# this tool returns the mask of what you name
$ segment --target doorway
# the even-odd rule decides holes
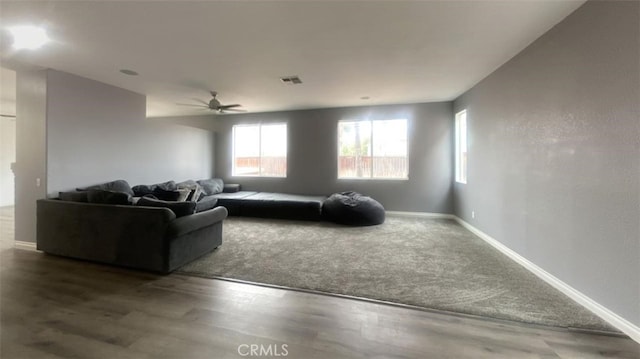
[[[15,238],[14,234],[15,210],[15,179],[14,172],[16,157],[16,75],[14,71],[0,67],[0,248],[2,249],[14,246]]]

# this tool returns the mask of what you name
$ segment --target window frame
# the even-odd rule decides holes
[[[463,109],[455,114],[455,158],[455,183],[467,184],[468,180],[468,120],[467,109]],[[462,131],[464,128],[464,137]],[[461,142],[464,138],[464,143]],[[462,158],[463,154],[465,158]]]
[[[264,178],[287,178],[289,168],[288,167],[288,153],[289,149],[288,142],[288,122],[272,122],[267,123],[243,123],[232,125],[231,137],[232,157],[231,159],[232,165],[231,173],[232,177],[241,177]],[[285,126],[285,136],[286,140],[285,147],[285,172],[283,176],[269,175],[263,175],[261,174],[263,166],[262,165],[262,126],[277,126],[279,125]],[[259,174],[238,174],[236,171],[236,127],[258,127],[258,154],[259,164],[258,168]]]
[[[364,180],[368,181],[372,180],[376,181],[409,181],[409,171],[410,173],[409,162],[410,157],[409,154],[410,145],[409,132],[409,126],[410,122],[408,118],[387,118],[383,119],[356,119],[338,120],[336,127],[336,150],[337,148],[336,162],[337,180]],[[375,140],[373,135],[374,127],[374,122],[383,121],[394,121],[392,120],[405,121],[406,139],[406,148],[405,152],[406,164],[406,172],[404,177],[373,177],[374,168],[373,164],[374,150],[374,144]],[[340,176],[340,123],[356,123],[358,122],[368,122],[370,125],[371,136],[370,137],[371,157],[372,159],[371,170],[368,177]]]

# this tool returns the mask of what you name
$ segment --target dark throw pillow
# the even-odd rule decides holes
[[[157,187],[153,190],[152,194],[156,197],[161,200],[168,201],[177,201],[179,198],[181,194],[179,191],[175,190],[166,190],[162,188],[158,187]]]
[[[146,185],[137,185],[133,187],[132,188],[135,196],[140,197],[147,195],[152,194],[155,187],[154,186],[156,185],[150,185],[152,186]]]
[[[149,185],[137,185],[132,188],[134,195],[140,197],[144,196],[148,194],[152,194],[156,188],[160,188],[166,191],[175,191],[177,188],[175,181],[168,181],[166,182]]]
[[[59,199],[64,201],[81,202],[88,202],[88,191],[70,191],[68,192],[59,192]]]
[[[169,209],[175,213],[176,217],[180,217],[189,215],[195,213],[196,207],[196,203],[192,201],[174,202],[151,198],[151,197],[146,196],[139,199],[136,205],[138,206],[159,207],[163,207]]]
[[[157,188],[160,188],[167,191],[173,191],[177,189],[177,185],[176,185],[175,181],[172,180],[164,182],[153,185]]]
[[[129,205],[131,202],[131,196],[128,194],[123,192],[95,189],[88,191],[88,202],[91,203],[102,204],[125,205]]]
[[[122,192],[132,196],[134,195],[134,192],[127,181],[123,180],[116,180],[113,181],[84,188],[77,188],[78,191],[99,190],[113,191],[118,192]]]
[[[203,191],[207,196],[220,193],[222,192],[224,187],[224,183],[222,179],[218,178],[214,178],[212,179],[205,179],[197,181],[198,184],[202,187]]]

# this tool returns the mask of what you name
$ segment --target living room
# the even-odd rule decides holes
[[[159,56],[167,38],[137,29],[135,18],[153,10],[152,4],[119,4],[129,11],[127,16],[108,3],[52,5],[50,9],[28,3],[1,4],[3,24],[14,25],[30,17],[51,24],[50,54],[12,51],[3,37],[2,65],[16,71],[16,123],[15,242],[23,248],[32,248],[36,240],[36,200],[55,197],[59,192],[123,178],[133,185],[216,177],[242,186],[242,190],[317,195],[354,190],[378,200],[391,215],[456,218],[471,231],[637,342],[640,334],[640,268],[638,128],[638,3],[613,1],[561,2],[547,8],[534,1],[510,5],[479,2],[448,5],[437,3],[366,4],[313,2],[297,5],[278,3],[220,3],[215,16],[207,3],[192,4],[168,3],[153,22],[168,22],[168,14],[186,12],[195,24],[211,18],[228,27],[239,13],[251,13],[256,22],[237,39],[271,33],[270,21],[291,17],[296,25],[311,22],[299,31],[277,33],[295,45],[305,36],[316,38],[318,71],[341,69],[323,84],[322,77],[303,61],[308,57],[303,51],[278,52],[278,40],[270,53],[268,46],[249,48],[227,39],[224,31],[198,35],[184,29],[170,36],[182,55],[191,53],[189,41],[179,42],[177,38],[208,37],[218,46],[217,59],[184,56],[184,63],[145,65],[131,43]],[[534,29],[507,48],[495,47],[493,58],[479,56],[474,64],[473,47],[449,59],[460,73],[446,73],[428,57],[370,59],[379,29],[362,34],[382,9],[394,23],[388,41],[408,36],[397,53],[432,50],[418,41],[439,43],[431,34],[410,27],[448,6],[474,24],[459,30],[466,36],[477,31],[488,38],[464,40],[469,47],[513,27]],[[356,120],[377,121],[405,119],[407,176],[398,180],[339,178],[339,124]],[[286,123],[286,176],[236,176],[234,129],[241,125]],[[468,146],[467,179],[457,179],[456,116],[466,110]],[[216,114],[192,105],[207,104],[214,89],[221,104],[242,104],[247,113]],[[400,83],[370,80],[360,85],[358,74],[366,69],[382,71],[388,65],[390,74],[406,71]],[[78,30],[89,14],[96,23],[89,33],[96,37],[94,47],[77,47],[70,38],[86,44]],[[24,254],[4,254],[8,264],[45,266]],[[123,17],[121,29],[98,15],[117,11]],[[199,282],[169,275],[157,286]],[[494,20],[497,12],[506,23],[492,27],[478,19],[481,13]],[[112,49],[109,41],[133,30],[122,48]],[[303,84],[285,85],[276,77],[298,74]],[[115,284],[118,275],[134,277],[141,282],[146,274],[108,273],[103,275]],[[237,72],[218,70],[206,62],[237,64]],[[273,67],[270,74],[258,73],[253,56]],[[330,59],[344,51],[356,57],[346,64]],[[309,29],[317,30],[323,20],[336,27],[311,36]],[[152,82],[166,86],[166,92],[145,93]],[[278,296],[261,287],[241,290],[267,296]],[[77,68],[66,68],[69,53],[80,59]],[[347,29],[354,27],[333,47],[335,32]],[[425,92],[410,86],[412,77],[425,84]],[[184,80],[180,83],[166,83],[164,72]],[[182,68],[210,69],[199,77]],[[116,53],[109,61],[98,61],[104,51]],[[135,69],[139,76],[120,74],[119,69]],[[55,262],[53,266],[75,270],[68,262]],[[361,48],[349,52],[342,47],[356,45],[362,39]],[[255,88],[242,83],[256,76]],[[428,92],[441,86],[444,97]],[[334,17],[335,6],[345,13]],[[332,298],[336,306],[349,306]],[[157,304],[171,312],[170,304]],[[413,41],[417,49],[406,50]]]

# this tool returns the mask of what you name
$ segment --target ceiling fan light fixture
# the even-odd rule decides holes
[[[178,103],[178,105],[185,106],[191,106],[204,108],[215,112],[219,114],[223,114],[227,111],[242,112],[246,112],[246,110],[237,108],[243,106],[240,104],[228,104],[224,105],[216,98],[218,94],[216,91],[210,91],[212,98],[208,102],[200,99],[193,99],[199,103],[197,104],[186,104]]]

